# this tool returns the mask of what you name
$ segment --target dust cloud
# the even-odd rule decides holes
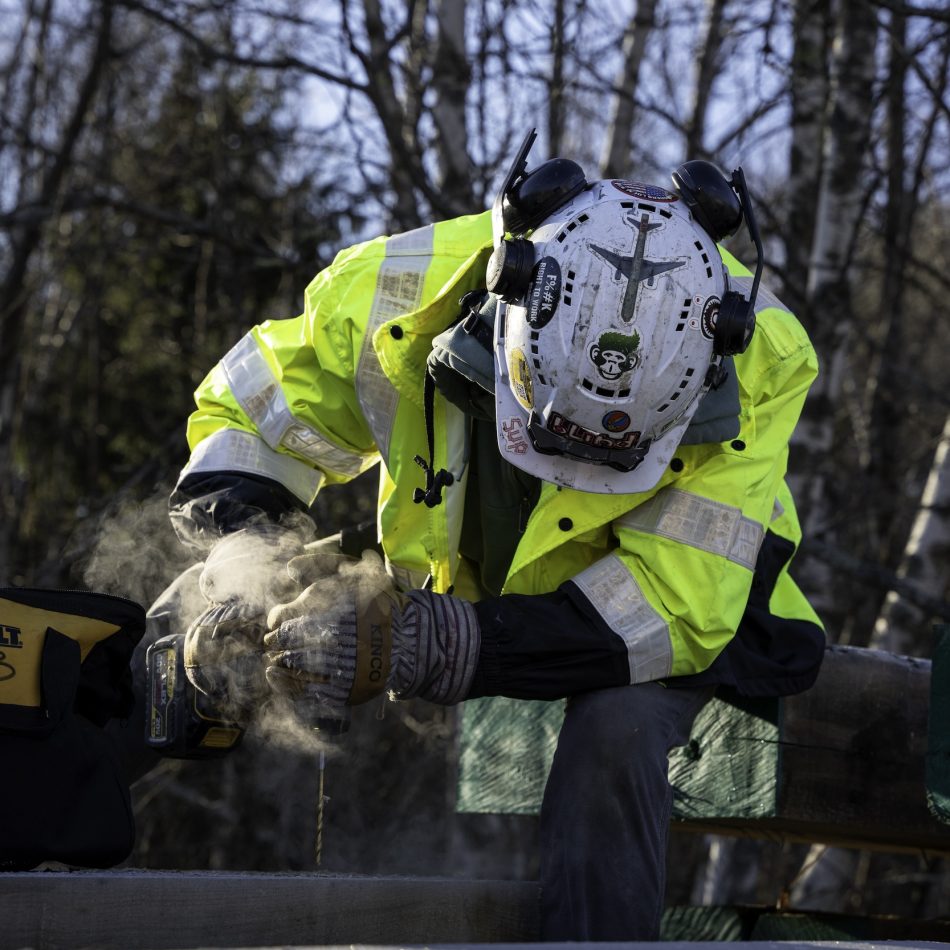
[[[373,554],[360,560],[343,556],[333,538],[313,541],[313,525],[307,518],[296,518],[258,536],[251,532],[228,536],[202,562],[200,555],[180,542],[168,518],[168,494],[163,492],[142,501],[128,502],[99,520],[82,569],[83,583],[90,589],[123,596],[141,603],[148,611],[148,628],[134,661],[144,666],[144,655],[149,645],[165,635],[184,632],[214,603],[235,602],[255,616],[248,636],[233,635],[247,644],[236,651],[234,641],[221,652],[230,658],[244,653],[239,669],[225,673],[238,696],[247,688],[247,652],[260,662],[260,689],[252,707],[243,710],[240,717],[257,741],[285,750],[308,755],[339,750],[339,743],[311,699],[299,704],[266,688],[263,636],[268,632],[267,615],[279,606],[276,617],[328,614],[357,588],[367,597],[382,587],[386,577],[381,560]]]

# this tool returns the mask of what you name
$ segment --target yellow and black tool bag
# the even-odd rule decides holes
[[[99,593],[0,587],[0,772],[4,796],[0,809],[0,870],[27,870],[47,860],[88,867],[111,867],[128,857],[134,843],[134,824],[129,793],[112,739],[103,729],[109,719],[129,716],[133,702],[130,656],[145,630],[145,609],[130,600]]]

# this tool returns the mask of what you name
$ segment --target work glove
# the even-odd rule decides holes
[[[267,694],[261,661],[267,613],[275,605],[295,595],[300,589],[288,571],[288,562],[305,549],[300,536],[294,532],[274,525],[262,525],[247,528],[225,536],[212,548],[198,578],[198,586],[207,603],[206,608],[191,624],[185,635],[184,660],[186,675],[196,688],[225,706],[246,710]]]
[[[359,562],[342,564],[336,574],[313,583],[293,602],[275,607],[268,617],[268,632],[265,639],[267,682],[276,693],[329,710],[361,704],[387,690],[399,699],[418,697],[449,706],[465,698],[475,671],[480,643],[479,627],[472,605],[456,598],[417,590],[403,596],[395,590],[379,556],[368,550]]]
[[[296,585],[299,591],[323,579],[336,575],[344,565],[356,563],[359,559],[344,553],[341,546],[341,533],[304,544],[301,552],[290,559],[287,565],[287,572]]]

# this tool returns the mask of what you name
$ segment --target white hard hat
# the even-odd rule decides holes
[[[513,189],[511,173],[494,208],[497,246],[488,270],[488,286],[499,294],[494,343],[497,441],[503,457],[517,467],[548,481],[591,493],[625,493],[651,489],[664,473],[703,396],[717,378],[723,354],[713,341],[721,302],[730,294],[727,275],[713,238],[698,222],[679,195],[656,186],[624,180],[586,182],[574,163],[563,163],[547,175],[571,196],[549,213],[551,188],[545,180]],[[516,208],[526,238],[505,241],[503,235],[519,197],[524,207]],[[746,345],[754,324],[753,301],[738,297],[739,310],[753,314],[743,341]],[[531,220],[531,204],[545,212],[541,220]],[[519,156],[522,165],[531,136]]]

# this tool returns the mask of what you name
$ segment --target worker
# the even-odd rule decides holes
[[[201,579],[208,606],[189,631],[185,658],[190,679],[209,696],[232,688],[220,672],[263,650],[266,689],[339,713],[382,693],[451,705],[476,696],[569,701],[541,811],[542,936],[548,941],[645,940],[659,936],[672,793],[666,776],[669,750],[687,741],[694,718],[718,687],[759,697],[805,690],[817,675],[825,644],[821,623],[787,572],[801,533],[785,477],[789,440],[817,368],[814,351],[795,317],[761,284],[762,248],[742,170],[728,178],[709,162],[687,162],[673,176],[674,190],[630,180],[589,181],[576,163],[558,158],[528,169],[531,132],[516,157],[491,210],[345,249],[308,287],[301,317],[265,322],[248,332],[200,384],[187,432],[192,453],[171,497],[171,518],[182,540],[209,554]],[[302,547],[309,508],[322,486],[346,481],[379,463],[378,536],[382,557],[368,552],[357,565]],[[238,578],[240,564],[283,563],[290,557],[296,588],[266,583],[253,596]],[[744,224],[759,251],[754,275],[718,245]]]

